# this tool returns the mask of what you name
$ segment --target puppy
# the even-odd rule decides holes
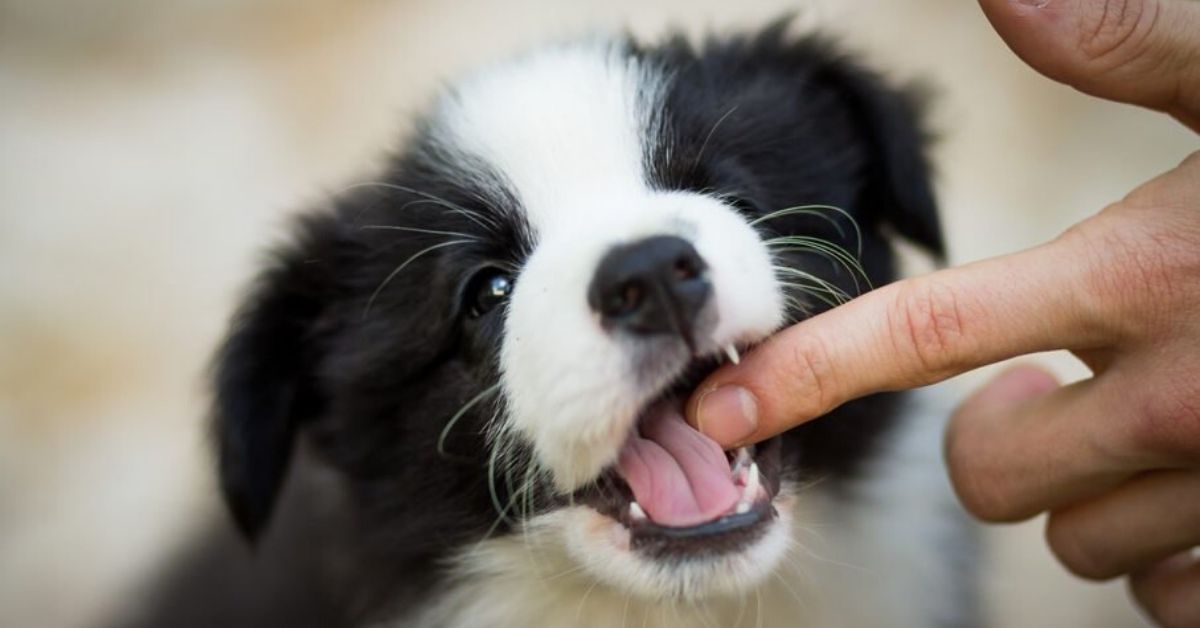
[[[875,394],[766,442],[727,452],[683,422],[681,404],[705,375],[780,329],[894,279],[897,270],[889,237],[901,237],[939,257],[943,246],[913,99],[846,57],[825,39],[789,37],[781,23],[755,35],[691,45],[679,38],[653,47],[618,38],[552,47],[480,70],[441,94],[408,143],[375,180],[346,189],[327,207],[307,216],[250,293],[216,362],[214,425],[221,486],[237,526],[256,550],[213,541],[197,548],[143,616],[154,625],[447,627],[678,626],[930,627],[974,625],[973,544],[946,488],[937,455],[941,410],[900,394]]]

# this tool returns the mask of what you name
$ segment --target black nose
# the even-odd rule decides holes
[[[599,314],[605,327],[625,330],[639,335],[672,334],[679,336],[690,348],[694,349],[693,328],[696,318],[711,294],[711,285],[707,278],[707,265],[688,241],[674,236],[656,236],[613,248],[601,260],[589,288],[588,297],[591,308]]]

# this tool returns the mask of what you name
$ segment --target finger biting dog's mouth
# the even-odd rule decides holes
[[[694,556],[739,551],[762,536],[777,514],[773,502],[780,489],[780,438],[728,451],[687,424],[682,415],[685,400],[703,379],[721,364],[716,358],[695,358],[678,379],[645,405],[622,447],[615,465],[606,470],[593,482],[571,495],[575,503],[587,506],[623,525],[629,531],[631,549],[658,558]]]

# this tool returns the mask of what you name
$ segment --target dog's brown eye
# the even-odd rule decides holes
[[[497,269],[487,269],[478,273],[473,283],[475,287],[471,294],[470,315],[474,317],[481,317],[505,301],[511,293],[513,287],[511,278],[503,272]]]

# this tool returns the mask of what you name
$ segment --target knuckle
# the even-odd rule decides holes
[[[1200,176],[1200,151],[1195,151],[1183,159],[1176,167],[1144,183],[1133,190],[1122,200],[1122,204],[1141,210],[1159,210],[1168,221],[1171,214],[1177,213],[1189,218],[1194,218],[1198,203],[1195,194],[1197,176]],[[1166,231],[1174,232],[1180,225],[1171,225]]]
[[[1149,299],[1156,302],[1158,297],[1169,297],[1172,288],[1170,251],[1166,241],[1167,237],[1147,231],[1137,233],[1129,232],[1112,234],[1108,240],[1108,252],[1112,261],[1110,271],[1117,288],[1125,292],[1140,295],[1140,300]]]
[[[1051,513],[1047,520],[1045,535],[1047,544],[1055,556],[1069,571],[1080,577],[1093,580],[1105,580],[1119,575],[1111,563],[1105,543],[1098,543],[1095,539],[1089,538],[1078,519],[1067,512]]]
[[[1146,55],[1151,46],[1151,32],[1155,31],[1160,7],[1157,0],[1106,0],[1102,5],[1082,12],[1079,33],[1079,48],[1087,59],[1095,63],[1103,63],[1110,67],[1124,66]]]
[[[904,285],[899,291],[888,312],[891,335],[898,355],[907,356],[915,362],[914,367],[929,378],[937,378],[950,372],[963,361],[963,357],[968,351],[963,309],[956,294],[950,287],[928,278],[919,278]],[[918,381],[913,384],[922,384],[928,381]]]
[[[1200,385],[1192,381],[1195,372],[1186,368],[1184,373],[1174,376],[1174,381],[1168,379],[1162,389],[1153,394],[1144,395],[1136,415],[1131,422],[1131,439],[1137,451],[1148,451],[1187,461],[1200,455]]]
[[[1173,430],[1178,437],[1177,441],[1184,446],[1184,452],[1190,456],[1200,454],[1200,392],[1195,391],[1197,386],[1193,384],[1192,388],[1183,392],[1171,404],[1170,412],[1174,417],[1172,424]]]
[[[1105,321],[1127,335],[1139,335],[1168,326],[1180,300],[1185,282],[1179,282],[1180,276],[1193,266],[1200,268],[1200,255],[1192,245],[1181,240],[1178,233],[1166,225],[1139,215],[1132,215],[1126,204],[1116,204],[1107,208],[1094,218],[1078,224],[1067,230],[1060,238],[1073,244],[1083,259],[1081,301],[1091,320]]]
[[[799,339],[790,346],[786,371],[789,396],[795,401],[797,413],[809,416],[817,416],[830,410],[838,401],[834,398],[835,384],[835,372],[827,349],[823,341],[814,336],[806,336]]]

